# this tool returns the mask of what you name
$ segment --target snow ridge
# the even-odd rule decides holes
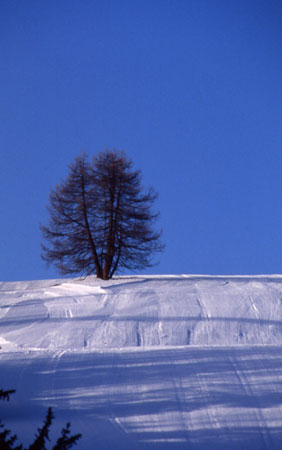
[[[197,345],[280,344],[282,336],[282,278],[278,276],[250,277],[164,276],[162,277],[120,277],[108,282],[99,281],[91,276],[85,279],[22,283],[2,283],[0,302],[1,337],[10,348],[41,348],[47,350],[74,350],[83,349],[139,347],[187,345]]]

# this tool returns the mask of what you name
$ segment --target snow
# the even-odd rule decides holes
[[[18,390],[9,403],[1,404],[1,419],[27,445],[42,422],[48,406],[52,406],[56,418],[52,432],[56,437],[65,422],[70,421],[73,433],[83,433],[77,448],[84,449],[149,450],[212,449],[249,450],[282,449],[282,276],[216,276],[181,275],[177,276],[143,276],[117,277],[110,281],[98,280],[94,277],[23,282],[0,283],[0,388]]]

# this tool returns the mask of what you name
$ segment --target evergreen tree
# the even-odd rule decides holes
[[[54,416],[51,408],[49,408],[44,422],[42,428],[39,428],[36,437],[34,441],[26,450],[47,450],[46,441],[50,441],[49,436],[50,429]],[[70,423],[67,423],[66,427],[62,429],[61,435],[58,439],[56,444],[53,446],[52,450],[67,450],[71,448],[81,438],[81,434],[70,436]],[[0,450],[23,450],[23,445],[14,446],[15,442],[17,438],[16,434],[11,436],[11,431],[5,428],[0,419]],[[16,391],[12,390],[5,391],[0,388],[0,398],[9,401],[10,399],[10,395]]]

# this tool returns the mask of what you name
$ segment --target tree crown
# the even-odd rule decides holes
[[[127,269],[134,270],[145,268],[153,265],[152,256],[155,252],[161,251],[163,247],[160,241],[160,232],[154,231],[154,223],[158,216],[152,209],[157,196],[152,188],[145,191],[141,183],[141,172],[132,168],[133,164],[122,151],[108,150],[97,154],[90,163],[86,154],[79,155],[69,167],[69,174],[66,180],[51,191],[48,208],[49,214],[49,224],[41,227],[44,239],[48,243],[42,245],[43,252],[42,256],[45,261],[55,264],[63,274],[82,273],[89,274],[95,272],[98,278],[108,279],[112,277],[115,272]]]

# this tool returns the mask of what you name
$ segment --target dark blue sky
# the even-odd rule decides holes
[[[123,149],[142,172],[145,186],[152,185],[159,193],[158,205],[166,250],[159,258],[160,263],[149,273],[196,273],[231,274],[282,273],[282,2],[269,0],[212,0],[95,0],[25,0],[0,0],[0,82],[1,86],[0,117],[1,180],[0,201],[1,214],[0,277],[2,281],[47,278],[59,276],[54,268],[47,268],[41,259],[39,222],[47,222],[46,206],[50,189],[66,177],[68,164],[84,149],[91,155],[106,148]]]

